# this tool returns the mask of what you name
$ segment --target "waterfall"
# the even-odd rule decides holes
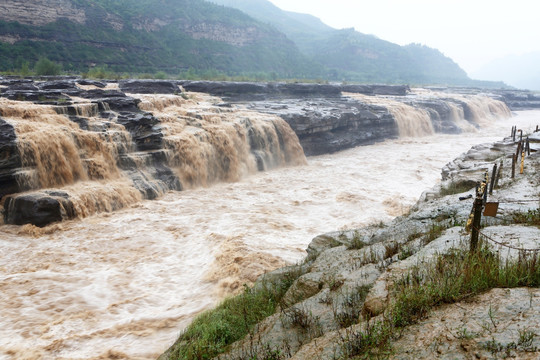
[[[396,122],[398,129],[399,137],[417,137],[431,135],[435,132],[434,131],[429,114],[426,110],[417,108],[399,101],[389,98],[368,96],[354,93],[347,93],[345,95],[356,99],[366,103],[373,104],[385,107],[393,116]]]
[[[400,137],[415,137],[431,135],[435,133],[434,122],[438,122],[440,128],[442,123],[447,123],[446,127],[468,132],[475,131],[479,128],[490,125],[494,120],[510,118],[512,114],[504,102],[482,95],[469,95],[451,94],[420,89],[415,89],[415,93],[407,97],[376,97],[347,92],[345,95],[369,104],[373,104],[386,108],[392,115],[396,123]]]
[[[40,225],[59,220],[87,216],[98,212],[113,211],[130,205],[144,198],[153,199],[168,191],[209,185],[216,182],[233,182],[257,171],[281,166],[305,164],[306,160],[296,135],[282,118],[257,112],[216,106],[220,99],[201,94],[192,94],[188,100],[176,95],[138,95],[140,112],[115,112],[106,104],[75,98],[73,105],[41,105],[25,102],[0,99],[0,117],[15,129],[20,168],[11,169],[17,182],[18,194],[11,194],[5,198],[5,217],[8,223],[20,224],[30,222]],[[35,210],[44,213],[41,220],[32,220]]]
[[[142,101],[139,106],[143,110],[152,112],[161,122],[164,135],[164,145],[169,151],[168,163],[179,177],[183,185],[190,187],[197,186],[206,186],[217,181],[237,181],[243,177],[259,170],[266,170],[280,166],[305,164],[306,160],[296,135],[285,121],[278,117],[245,110],[217,107],[212,105],[220,100],[204,94],[192,94],[190,99],[183,99],[177,96],[157,95],[138,95]]]

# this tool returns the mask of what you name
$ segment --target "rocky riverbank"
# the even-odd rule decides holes
[[[274,312],[252,327],[247,335],[235,342],[227,338],[231,333],[227,323],[232,317],[234,300],[199,319],[161,359],[192,358],[219,355],[225,359],[261,358],[324,359],[349,358],[368,355],[396,359],[495,359],[509,357],[534,360],[540,356],[540,337],[538,333],[540,269],[538,265],[538,252],[521,250],[540,249],[540,184],[538,174],[540,170],[540,131],[530,135],[531,155],[524,158],[524,173],[511,177],[511,160],[517,145],[510,137],[496,143],[475,146],[468,152],[444,167],[442,183],[425,192],[409,214],[397,218],[389,223],[348,231],[329,233],[314,238],[308,248],[308,256],[302,264],[277,270],[262,277],[253,288],[238,297],[240,323],[248,324],[243,308],[255,313],[258,308],[247,303],[261,291],[270,291],[269,301],[276,301]],[[463,232],[471,211],[475,184],[483,179],[486,171],[491,171],[493,164],[502,165],[502,175],[488,202],[499,202],[497,217],[483,217],[481,230],[482,252],[469,254],[469,234]],[[204,332],[205,318],[213,321],[207,325],[213,330]],[[215,338],[221,343],[210,343]]]

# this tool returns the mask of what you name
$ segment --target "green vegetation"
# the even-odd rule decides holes
[[[40,58],[37,62],[35,66],[35,71],[36,75],[40,76],[43,75],[59,75],[61,71],[61,66],[58,64],[53,62],[46,58]]]
[[[241,76],[262,73],[281,78],[316,78],[318,66],[303,56],[290,40],[270,26],[256,21],[239,11],[199,0],[165,1],[152,0],[120,1],[97,0],[92,2],[72,0],[76,6],[85,10],[88,21],[84,24],[74,23],[64,19],[42,26],[31,26],[0,17],[0,35],[21,39],[13,43],[0,42],[0,71],[17,71],[25,60],[32,68],[42,56],[61,65],[66,72],[87,72],[95,66],[106,67],[114,73],[151,74],[161,71],[167,74],[179,74],[192,68],[197,76],[211,70],[230,76]]]
[[[363,34],[352,29],[337,30],[326,25],[317,18],[309,15],[283,11],[266,0],[211,0],[216,3],[237,8],[256,19],[274,26],[292,40],[303,54],[324,67],[324,78],[335,81],[374,82],[380,83],[445,84],[492,87],[502,87],[504,83],[484,82],[469,79],[465,72],[453,61],[437,50],[420,44],[412,44],[405,46],[400,46],[378,38],[376,36]]]
[[[291,269],[274,282],[264,282],[253,288],[246,287],[240,295],[225,300],[214,309],[203,313],[196,318],[167,353],[167,359],[210,359],[225,351],[229,345],[247,335],[256,324],[265,318],[275,313],[277,307],[288,289],[301,274],[299,266]],[[305,325],[303,321],[311,321],[308,317],[304,317],[298,312],[296,320]]]
[[[224,5],[236,6],[259,20],[252,18],[238,10],[200,0],[99,0],[93,1],[71,0],[74,6],[84,10],[87,18],[85,25],[63,19],[41,26],[22,24],[0,15],[0,36],[17,40],[12,43],[0,41],[0,72],[26,76],[41,58],[46,58],[59,65],[67,73],[79,73],[98,78],[142,77],[196,79],[240,81],[272,81],[288,79],[331,81],[426,84],[438,83],[486,86],[503,86],[499,83],[480,83],[470,80],[459,66],[436,50],[415,44],[404,47],[350,29],[336,30],[325,25],[318,19],[308,15],[285,12],[265,0],[213,0]]]
[[[468,191],[475,187],[476,184],[473,183],[468,181],[464,181],[466,182],[451,183],[447,186],[441,188],[439,195],[442,196],[460,194]]]
[[[512,217],[513,223],[531,225],[531,226],[535,226],[540,228],[540,208],[536,209],[533,209],[526,212],[516,212],[512,214]]]
[[[346,328],[352,325],[357,323],[360,317],[363,303],[371,288],[371,286],[366,285],[362,285],[356,287],[352,289],[345,289],[343,296],[344,299],[341,305],[341,311],[334,310],[334,317],[340,328]]]
[[[528,255],[522,254],[518,260],[504,262],[487,248],[483,246],[478,252],[472,253],[456,250],[448,254],[440,255],[436,260],[421,267],[415,267],[396,283],[392,294],[393,304],[388,310],[383,320],[373,321],[368,320],[360,330],[351,331],[343,339],[343,349],[347,358],[354,357],[364,358],[368,356],[381,356],[391,351],[391,342],[400,332],[404,327],[416,323],[425,318],[433,307],[443,304],[453,303],[481,293],[493,288],[510,288],[524,286],[535,287],[540,286],[540,255]],[[521,343],[525,345],[530,341],[530,334],[524,334]]]

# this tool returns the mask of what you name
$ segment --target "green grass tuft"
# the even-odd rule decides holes
[[[278,305],[288,289],[302,273],[298,271],[292,270],[274,283],[264,283],[253,288],[245,287],[244,291],[237,296],[226,299],[214,309],[205,312],[198,316],[179,338],[175,344],[166,354],[166,359],[210,359],[226,351],[229,345],[247,335],[258,322],[275,313]]]

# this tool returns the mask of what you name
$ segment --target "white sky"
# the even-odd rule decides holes
[[[402,45],[414,42],[436,48],[459,64],[466,72],[471,73],[492,60],[512,54],[522,55],[526,53],[540,51],[540,2],[536,0],[317,0],[269,0],[282,9],[310,14],[319,18],[325,23],[335,28],[354,28],[359,32],[375,35],[380,38]]]

